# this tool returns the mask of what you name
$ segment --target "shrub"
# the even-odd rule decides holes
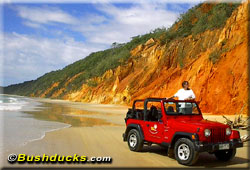
[[[207,29],[213,29],[218,28],[224,25],[228,17],[230,17],[233,11],[238,5],[239,4],[218,3],[220,4],[216,4],[210,12],[211,18],[208,23],[207,27],[209,28]]]
[[[215,49],[214,51],[210,53],[209,58],[210,61],[214,64],[220,59],[221,53],[218,49]]]
[[[97,82],[93,80],[89,80],[88,82],[87,80],[87,85],[90,87],[95,87],[99,84]]]
[[[207,29],[208,15],[206,14],[199,14],[199,19],[195,25],[194,25],[192,29],[192,33],[195,35],[203,32]]]
[[[166,31],[165,35],[166,41],[170,41],[177,38],[185,37],[191,35],[195,35],[203,32],[209,29],[211,30],[222,27],[225,25],[226,21],[231,15],[232,13],[239,4],[240,3],[216,3],[218,4],[214,4],[211,10],[207,12],[203,12],[201,9],[202,4],[200,4],[190,9],[184,14],[181,15],[173,25],[173,26]]]

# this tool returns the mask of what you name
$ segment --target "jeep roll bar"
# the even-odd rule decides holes
[[[136,102],[143,102],[145,100],[143,99],[136,99],[138,100],[134,100],[132,108],[132,114],[134,114],[135,106]]]
[[[185,102],[191,102],[188,100],[177,100],[170,98],[172,99],[168,98],[170,99],[164,98],[148,98],[144,99],[140,99],[134,100],[132,108],[132,114],[134,114],[135,106],[136,102],[144,102],[144,107],[143,111],[144,115],[143,114],[144,120],[146,120],[147,112],[147,106],[148,102],[161,102],[163,100],[169,100],[177,102],[183,102],[187,101]],[[197,106],[199,113],[200,115],[201,113],[199,106],[198,108]],[[200,103],[196,101],[192,101],[194,102],[198,104]]]
[[[146,120],[146,118],[147,114],[146,116],[147,110],[147,104],[149,101],[154,102],[162,102],[160,101],[167,99],[165,98],[148,98],[144,100],[144,120]]]
[[[135,106],[136,102],[144,102],[144,112],[143,110],[144,114],[144,120],[146,120],[147,105],[147,103],[151,101],[152,102],[161,102],[162,100],[166,100],[166,98],[149,98],[145,99],[140,99],[134,100],[132,108],[132,114],[134,114]]]

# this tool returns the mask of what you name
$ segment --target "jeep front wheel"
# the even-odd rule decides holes
[[[181,138],[177,140],[174,147],[175,157],[178,162],[179,163],[183,165],[194,165],[198,158],[198,153],[195,149],[193,142],[189,139],[185,138]]]
[[[131,151],[135,151],[137,152],[141,150],[143,146],[143,141],[138,131],[139,130],[133,129],[131,129],[128,134],[127,140],[128,144],[129,147]]]
[[[234,158],[234,157],[236,153],[236,149],[234,148],[235,149],[225,150],[220,150],[215,152],[215,155],[218,160],[223,161],[228,161]]]

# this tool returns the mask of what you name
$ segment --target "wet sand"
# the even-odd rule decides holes
[[[34,118],[42,120],[52,120],[67,123],[72,125],[72,127],[59,130],[47,133],[43,139],[31,142],[24,146],[3,155],[4,157],[2,165],[6,167],[26,167],[35,166],[39,167],[43,166],[50,167],[97,167],[105,167],[109,166],[116,167],[186,167],[177,163],[175,159],[168,157],[166,149],[157,145],[152,145],[151,147],[145,146],[142,152],[131,152],[128,147],[126,142],[123,142],[122,135],[125,129],[124,117],[127,111],[127,106],[111,105],[89,104],[57,100],[39,99],[39,101],[44,103],[45,110],[34,112],[29,112]],[[93,156],[108,156],[112,157],[112,164],[26,164],[9,164],[7,161],[7,157],[10,153],[14,153],[18,154],[23,153],[30,155],[53,155],[57,154],[66,156],[75,154],[88,156],[89,158]],[[232,161],[225,163],[216,160],[215,156],[207,153],[202,153],[196,165],[191,167],[249,167],[250,160],[248,154],[250,148],[248,143],[245,143],[243,148],[237,149],[237,153],[235,157]],[[204,115],[204,118],[215,121],[224,122],[223,116]],[[246,131],[240,131],[241,135],[248,133]],[[233,120],[234,116],[228,116]]]

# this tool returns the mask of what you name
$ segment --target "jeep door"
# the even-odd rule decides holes
[[[144,130],[143,128],[145,135],[145,140],[148,141],[156,143],[161,143],[163,138],[164,129],[164,125],[162,119],[159,115],[161,115],[161,110],[159,107],[157,110],[157,117],[155,112],[155,117],[152,116],[151,108],[150,110],[149,110],[145,121],[144,122]]]
[[[145,140],[156,143],[161,143],[162,141],[163,133],[164,129],[163,126],[163,122],[157,121],[145,121],[145,125],[146,131],[145,130],[146,137],[145,135]]]

